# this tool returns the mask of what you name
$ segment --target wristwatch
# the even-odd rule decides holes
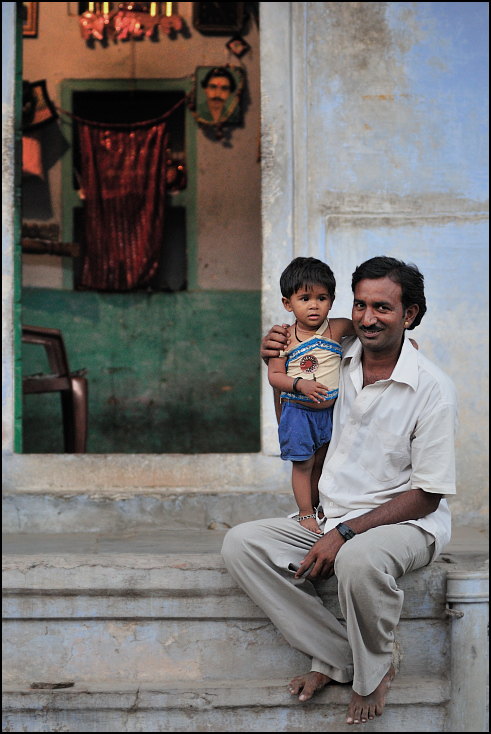
[[[353,530],[346,525],[342,523],[341,523],[336,526],[336,528],[339,532],[345,541],[346,541],[353,538],[356,534]]]

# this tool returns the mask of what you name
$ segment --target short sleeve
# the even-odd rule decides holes
[[[455,448],[455,441],[458,419],[457,406],[450,404],[446,404],[431,411],[425,416],[420,418],[412,437],[411,446],[411,459],[412,465],[411,488],[419,488],[428,492],[449,495],[456,495]]]

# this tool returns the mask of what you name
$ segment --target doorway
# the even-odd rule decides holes
[[[212,140],[196,123],[188,109],[183,108],[181,133],[171,127],[171,156],[186,155],[187,186],[168,195],[167,239],[163,247],[163,265],[152,288],[130,293],[104,293],[79,289],[83,244],[83,207],[77,179],[76,138],[72,121],[61,115],[62,155],[44,174],[50,208],[32,215],[28,188],[33,183],[24,181],[23,225],[58,226],[60,241],[78,246],[70,256],[23,254],[22,323],[62,330],[72,370],[86,369],[89,386],[89,453],[247,453],[260,451],[260,380],[259,376],[261,231],[260,216],[260,166],[258,160],[259,105],[259,58],[258,31],[251,18],[246,35],[252,49],[242,62],[247,74],[247,105],[242,126],[234,129],[228,141]],[[46,77],[48,91],[61,108],[89,119],[107,116],[111,108],[119,108],[132,92],[140,116],[152,116],[192,89],[194,69],[222,60],[226,37],[207,37],[192,27],[192,3],[179,3],[179,12],[186,16],[191,38],[138,42],[90,48],[78,36],[78,19],[67,16],[65,4],[39,3],[39,37],[24,39],[23,78]],[[59,395],[27,395],[22,402],[22,438],[20,444],[23,453],[59,453],[63,451]],[[41,58],[32,44],[48,43],[50,29],[59,28],[70,34],[77,28],[69,53],[53,46],[52,58]],[[45,354],[26,344],[21,351],[24,376],[47,371]],[[133,78],[121,79],[121,69],[134,72]]]

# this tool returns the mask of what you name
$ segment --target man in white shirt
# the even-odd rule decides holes
[[[416,267],[388,257],[376,257],[360,265],[353,274],[353,324],[357,336],[343,341],[339,396],[334,409],[332,437],[319,483],[320,502],[325,518],[320,522],[324,535],[320,537],[289,518],[269,519],[238,525],[227,533],[222,551],[229,572],[278,627],[290,644],[312,658],[311,672],[293,679],[289,690],[303,702],[332,680],[353,683],[353,693],[345,723],[361,724],[382,713],[388,688],[395,673],[392,661],[393,631],[399,620],[404,596],[394,580],[433,561],[450,538],[450,514],[443,495],[455,495],[454,444],[458,414],[456,389],[450,379],[411,345],[406,332],[419,324],[426,310],[423,276]],[[336,574],[339,599],[346,626],[342,625],[320,602],[312,582]],[[288,342],[288,328],[275,326],[263,340],[261,355],[266,358],[276,355]]]

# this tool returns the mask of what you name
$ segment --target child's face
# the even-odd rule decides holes
[[[327,316],[331,307],[331,300],[328,292],[325,286],[319,285],[303,286],[288,299],[284,297],[282,299],[285,309],[290,312],[293,312],[299,324],[304,326],[308,329],[314,330],[320,326]]]

